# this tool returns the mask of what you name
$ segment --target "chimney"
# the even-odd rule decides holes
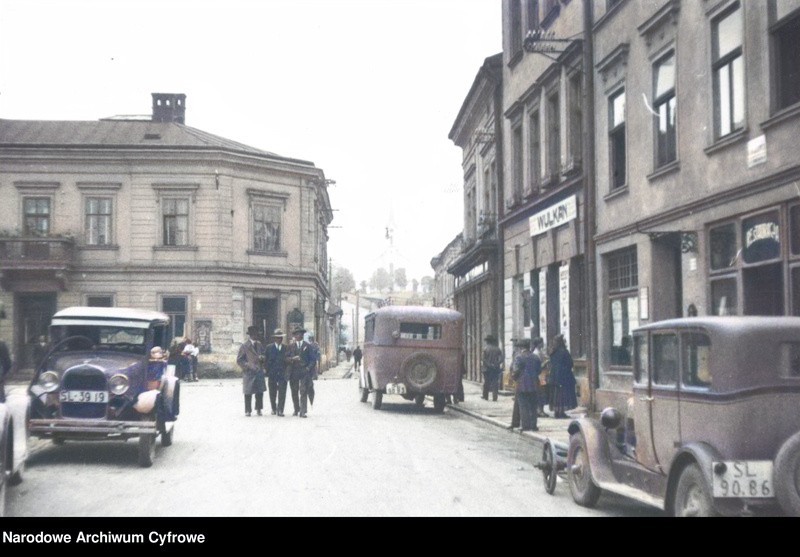
[[[186,94],[152,93],[152,121],[157,122],[172,122],[185,124],[185,104]]]

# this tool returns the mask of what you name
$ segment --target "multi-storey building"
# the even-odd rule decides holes
[[[439,254],[433,257],[430,262],[431,266],[434,271],[434,278],[432,288],[432,306],[454,308],[455,278],[453,275],[449,274],[447,270],[450,266],[459,256],[463,249],[463,238],[462,233],[458,233]]]
[[[608,3],[594,24],[596,129],[597,247],[599,381],[596,404],[601,407],[629,396],[632,374],[631,330],[641,323],[686,315],[800,315],[800,164],[795,143],[800,136],[800,0],[757,2],[738,0],[700,1],[659,0],[643,1],[624,0]],[[679,358],[676,339],[666,334],[659,347]],[[667,372],[653,381],[670,383],[680,380]],[[683,353],[692,352],[688,342]]]
[[[483,340],[488,333],[501,338],[503,297],[502,286],[502,253],[498,223],[502,213],[502,101],[502,52],[486,59],[477,74],[448,136],[462,151],[462,162],[464,185],[464,226],[462,234],[463,250],[446,270],[455,277],[454,290],[454,307],[465,317],[464,344],[466,378],[480,382]]]
[[[590,352],[589,297],[587,293],[586,221],[587,213],[584,131],[591,120],[591,104],[584,102],[584,43],[582,39],[587,18],[584,2],[553,0],[503,0],[503,116],[504,214],[500,222],[503,233],[504,291],[504,344],[506,356],[510,358],[513,338],[541,336],[547,345],[558,334],[564,334],[576,363],[575,370],[580,382],[582,397],[588,397],[587,369]]]
[[[26,121],[0,120],[0,194],[5,201],[0,207],[0,301],[7,319],[0,321],[0,337],[10,341],[20,366],[32,365],[38,337],[45,334],[53,312],[70,305],[123,306],[160,310],[171,315],[173,336],[190,336],[201,347],[201,364],[235,368],[235,353],[249,325],[256,325],[266,332],[299,324],[314,332],[330,356],[333,349],[327,325],[327,230],[332,214],[323,171],[309,162],[259,150],[185,125],[185,95],[153,94],[153,117],[142,119],[109,118],[97,121]]]

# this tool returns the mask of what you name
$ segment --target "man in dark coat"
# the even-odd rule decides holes
[[[284,332],[280,329],[275,329],[272,338],[274,341],[267,346],[265,356],[265,365],[268,381],[269,395],[272,412],[273,415],[284,416],[284,411],[288,377],[289,366],[287,364],[287,359],[288,347],[283,344]]]
[[[537,395],[539,387],[539,377],[541,370],[541,360],[530,351],[530,341],[526,338],[524,344],[520,341],[521,352],[515,357],[513,376],[516,382],[516,396],[519,407],[520,421],[520,431],[537,431],[537,416],[538,412]]]
[[[297,328],[292,333],[294,340],[289,347],[289,357],[291,365],[289,384],[294,408],[294,414],[304,418],[307,417],[307,410],[309,383],[313,381],[313,373],[316,362],[316,356],[312,346],[304,340],[305,329]]]
[[[266,382],[263,373],[263,346],[259,340],[259,327],[251,326],[247,330],[249,338],[240,347],[237,357],[237,363],[242,370],[243,376],[243,389],[245,404],[245,415],[250,417],[252,409],[252,399],[255,394],[255,408],[258,416],[262,415],[263,403],[263,394],[266,389]]]
[[[484,381],[482,398],[488,401],[491,392],[493,401],[497,401],[501,374],[503,369],[504,359],[503,353],[498,344],[498,340],[496,336],[490,334],[485,337],[485,345],[482,354],[482,369],[484,376]]]

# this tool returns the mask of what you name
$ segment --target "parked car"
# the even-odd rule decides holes
[[[58,445],[68,440],[125,440],[138,437],[139,444],[138,463],[145,467],[152,465],[155,452],[155,440],[158,435],[164,447],[172,444],[175,421],[179,412],[179,384],[170,365],[159,384],[148,385],[148,368],[151,349],[155,346],[165,347],[169,339],[169,316],[159,312],[121,308],[70,307],[55,314],[49,328],[51,347],[37,369],[29,388],[31,404],[30,434],[52,440]]]
[[[10,360],[7,355],[7,349],[4,345],[0,350],[6,353],[5,362],[0,362],[0,516],[5,516],[8,487],[21,483],[28,451],[28,438],[27,421],[29,410],[29,404],[28,397],[22,392],[6,388],[6,381],[10,373]]]
[[[606,408],[598,421],[586,417],[569,424],[570,442],[567,457],[568,484],[575,502],[588,507],[596,505],[602,489],[662,508],[674,516],[779,514],[800,515],[800,317],[692,317],[653,323],[633,331],[633,390],[627,408]]]
[[[363,365],[360,370],[359,381],[362,402],[367,402],[369,394],[373,392],[373,407],[380,410],[384,395],[399,395],[408,400],[414,400],[418,406],[424,405],[426,395],[432,395],[435,410],[440,413],[444,410],[447,395],[456,394],[462,377],[463,363],[462,343],[463,317],[459,312],[444,308],[416,306],[387,306],[365,316],[365,340],[363,350]]]

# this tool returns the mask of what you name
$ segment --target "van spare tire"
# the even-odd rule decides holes
[[[800,516],[800,433],[796,433],[787,440],[781,447],[775,459],[774,472],[774,488],[776,497],[782,509],[791,516]]]
[[[436,380],[438,374],[438,370],[435,362],[429,355],[418,353],[410,356],[403,364],[403,369],[406,382],[413,388],[417,390],[423,390],[433,385]]]

